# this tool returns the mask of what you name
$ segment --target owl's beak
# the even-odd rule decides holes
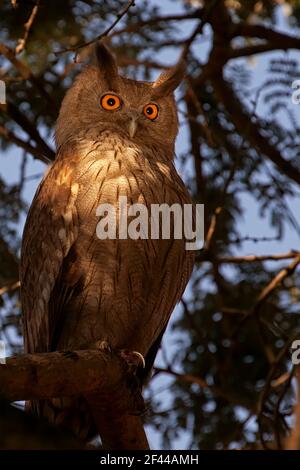
[[[136,132],[138,125],[137,121],[137,117],[131,116],[130,115],[128,129],[130,138],[133,138]]]

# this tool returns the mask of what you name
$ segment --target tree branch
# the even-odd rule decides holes
[[[271,160],[278,168],[282,172],[292,180],[300,184],[300,172],[298,168],[289,161],[284,158],[276,147],[269,142],[268,138],[263,135],[262,131],[244,107],[229,83],[224,79],[224,66],[231,57],[231,53],[235,51],[228,46],[228,42],[235,37],[239,35],[247,35],[264,39],[275,42],[277,46],[300,46],[300,39],[291,37],[274,31],[259,25],[247,25],[243,22],[236,24],[233,23],[223,0],[218,1],[218,14],[210,15],[208,19],[213,29],[214,34],[213,43],[208,62],[194,84],[199,87],[206,81],[210,81],[214,89],[216,99],[222,104],[238,132],[259,152]],[[210,2],[206,2],[208,8]]]
[[[83,350],[74,352],[66,351],[35,354],[25,354],[5,359],[6,363],[0,366],[0,392],[1,398],[12,401],[39,399],[47,399],[62,396],[78,396],[98,390],[112,390],[120,386],[120,379],[125,377],[124,362],[115,356],[96,350]],[[124,392],[128,399],[128,403],[133,406],[132,398],[125,386]]]
[[[175,15],[170,15],[153,17],[143,21],[134,22],[129,25],[125,27],[112,32],[109,37],[111,37],[125,33],[130,33],[139,31],[141,28],[149,26],[155,26],[160,23],[163,23],[177,21],[185,21],[189,20],[200,19],[202,14],[202,9],[198,9],[188,14],[180,15],[173,14]]]
[[[38,12],[39,6],[39,0],[38,0],[36,4],[34,6],[32,10],[28,20],[24,25],[24,36],[18,40],[18,45],[16,46],[15,53],[18,54],[23,51],[26,45],[30,31],[36,16]]]
[[[41,152],[39,148],[35,147],[34,147],[29,143],[24,141],[17,136],[11,131],[4,127],[5,126],[0,125],[0,136],[1,136],[9,142],[13,142],[13,143],[32,155],[33,157],[42,161],[47,164],[49,164],[50,160]]]
[[[49,94],[44,87],[43,82],[37,77],[33,73],[28,65],[16,57],[15,51],[4,44],[0,42],[0,54],[4,55],[9,62],[17,69],[21,76],[25,80],[29,80],[36,88],[39,92],[47,101],[55,110],[56,106],[55,102]]]
[[[300,253],[291,251],[292,252],[282,254],[274,255],[259,255],[233,256],[225,256],[221,258],[218,258],[218,263],[239,264],[239,263],[250,262],[273,261],[283,260],[288,259],[292,259],[300,256]]]
[[[294,260],[286,267],[279,272],[272,280],[262,291],[258,297],[251,313],[258,313],[263,303],[269,298],[272,293],[283,280],[287,277],[293,274],[296,269],[300,263],[300,255],[298,254]]]
[[[131,7],[135,5],[135,0],[129,0],[125,7],[116,14],[116,17],[112,24],[109,26],[100,34],[95,38],[89,41],[82,43],[81,43],[76,46],[68,48],[58,51],[55,52],[55,55],[60,55],[67,52],[73,52],[78,51],[78,50],[88,46],[100,40],[109,35],[109,34],[115,27],[119,22],[127,13]],[[76,63],[76,58],[77,54],[75,56],[75,60],[74,60]]]
[[[20,281],[13,281],[7,285],[0,288],[0,297],[5,294],[9,292],[11,292],[19,288],[20,286]]]
[[[0,394],[1,398],[11,401],[73,396],[85,396],[89,404],[103,442],[108,449],[147,449],[148,445],[140,416],[143,406],[143,401],[136,383],[136,377],[125,362],[115,354],[96,350],[83,350],[74,352],[66,351],[41,354],[29,354],[8,358],[5,364],[0,364]]]
[[[260,25],[251,24],[243,22],[239,22],[234,27],[234,37],[240,36],[256,38],[263,39],[273,44],[274,49],[276,45],[278,49],[282,49],[293,48],[300,49],[300,38],[288,35],[284,33],[278,32],[270,28]]]
[[[175,371],[170,368],[155,368],[156,374],[166,374],[174,377],[179,381],[185,382],[191,384],[197,384],[202,389],[206,389],[210,390],[213,396],[220,398],[229,402],[236,405],[244,406],[254,411],[247,397],[238,397],[222,388],[214,385],[210,385],[202,378],[194,375],[188,374],[182,374]]]
[[[264,53],[276,50],[287,50],[293,48],[291,47],[282,45],[280,46],[276,44],[270,43],[265,43],[263,44],[259,44],[248,46],[237,48],[232,48],[229,53],[230,57],[230,59],[240,58],[241,57],[245,57],[262,53]],[[300,48],[300,45],[297,47]]]
[[[12,119],[20,126],[22,130],[28,134],[29,138],[33,140],[36,144],[36,148],[51,161],[55,159],[55,153],[48,145],[40,135],[35,125],[27,118],[25,114],[21,113],[17,106],[8,101],[6,105],[0,106],[0,110],[1,110],[8,116]]]
[[[9,60],[12,63],[19,72],[22,78],[26,80],[32,77],[32,73],[30,68],[24,63],[15,56],[15,51],[4,44],[0,42],[0,54],[4,55],[8,61]]]
[[[219,99],[237,129],[257,151],[269,158],[284,174],[297,183],[300,184],[300,173],[296,166],[290,163],[288,160],[284,159],[278,149],[269,142],[267,138],[263,136],[259,128],[244,109],[242,104],[228,83],[219,75],[212,74],[211,80],[217,99]]]

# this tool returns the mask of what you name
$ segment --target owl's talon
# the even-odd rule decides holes
[[[146,366],[145,360],[143,356],[140,352],[136,351],[132,351],[126,350],[124,349],[119,352],[120,357],[122,357],[129,365],[133,365],[133,366],[145,368]]]
[[[142,354],[137,351],[133,351],[132,354],[134,354],[140,359],[143,370],[144,368],[145,370],[146,366],[145,360]]]

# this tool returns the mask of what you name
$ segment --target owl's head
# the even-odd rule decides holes
[[[162,148],[173,148],[178,129],[178,122],[176,106],[173,93],[184,77],[184,67],[182,63],[162,73],[155,82],[146,82],[129,79],[121,76],[114,58],[110,51],[100,42],[96,47],[96,65],[89,65],[80,73],[63,100],[56,128],[56,139],[57,147],[84,134],[100,135],[103,130],[108,130],[130,140],[138,145],[158,145]]]

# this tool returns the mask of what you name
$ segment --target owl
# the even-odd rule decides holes
[[[97,209],[101,204],[110,204],[119,213],[121,196],[126,197],[128,205],[141,204],[150,209],[152,204],[192,204],[192,200],[174,165],[174,146],[178,128],[177,112],[173,93],[182,80],[184,69],[182,63],[162,73],[155,82],[137,81],[120,76],[114,55],[100,42],[95,48],[96,63],[85,66],[67,93],[62,103],[55,131],[56,157],[37,190],[27,218],[23,236],[21,255],[21,293],[25,349],[26,353],[39,353],[57,350],[73,350],[94,348],[96,344],[107,344],[114,350],[134,351],[144,358],[145,364],[137,369],[137,374],[142,384],[151,369],[172,311],[181,297],[192,272],[194,259],[192,251],[186,251],[184,238],[120,237],[101,239],[96,235],[98,222]],[[95,434],[93,414],[84,397],[70,399],[62,398],[30,402],[29,406],[34,413],[47,417],[50,422],[67,427],[82,439],[87,440]]]

